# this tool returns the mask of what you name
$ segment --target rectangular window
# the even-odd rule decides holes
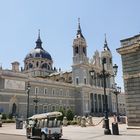
[[[60,89],[60,96],[63,96],[63,91],[64,90]]]
[[[35,94],[38,94],[39,90],[39,88],[37,87],[35,87]]]
[[[43,106],[43,112],[46,113],[47,111],[47,106]]]
[[[55,94],[55,89],[52,89],[52,96],[56,95]]]

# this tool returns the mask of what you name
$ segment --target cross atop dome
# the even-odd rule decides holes
[[[35,49],[39,48],[43,50],[42,46],[42,42],[40,36],[40,28],[38,31],[38,38],[36,42],[36,46]]]

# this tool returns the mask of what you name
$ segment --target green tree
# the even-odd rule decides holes
[[[68,109],[66,113],[67,120],[73,120],[74,114],[72,110],[70,109]]]
[[[63,118],[66,114],[66,111],[63,109],[59,109],[59,112],[63,113],[61,114],[63,115],[58,118],[61,120],[63,120]]]

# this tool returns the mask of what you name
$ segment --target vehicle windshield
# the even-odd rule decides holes
[[[28,125],[31,127],[35,127],[39,128],[50,127],[48,128],[55,127],[60,127],[61,125],[61,120],[57,120],[56,117],[54,120],[50,119],[52,120],[46,119],[42,119],[36,120],[38,119],[34,120],[29,120]]]

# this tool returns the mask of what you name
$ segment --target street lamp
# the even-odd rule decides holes
[[[110,135],[111,133],[111,131],[109,127],[108,111],[108,109],[107,97],[106,92],[106,77],[110,76],[110,74],[106,72],[105,67],[106,62],[106,58],[103,58],[102,61],[102,71],[100,75],[100,77],[104,78],[103,79],[103,83],[104,93],[104,111],[105,115],[104,122],[105,126],[104,133],[106,135]],[[117,74],[118,66],[116,64],[113,66],[114,76],[113,74],[114,78]],[[93,77],[95,73],[95,72],[96,71],[93,70],[89,71],[92,78],[93,80]]]
[[[29,116],[29,97],[30,89],[31,87],[29,82],[28,81],[26,92],[27,90],[27,119]]]
[[[110,131],[109,125],[108,112],[108,105],[107,101],[106,88],[106,76],[109,74],[106,74],[104,65],[106,62],[106,58],[103,58],[102,61],[102,73],[103,77],[104,89],[104,96],[105,110],[105,120],[104,118],[105,127],[104,134],[106,135],[110,135],[111,133],[111,129]]]
[[[34,99],[33,100],[34,104],[35,102],[35,114],[39,113],[38,112],[38,105],[39,99],[38,101],[37,92],[36,95]]]
[[[116,76],[118,71],[118,67],[115,63],[113,67],[114,75],[115,76]]]
[[[89,71],[91,78],[92,78],[91,85],[93,85],[93,79],[95,72],[93,69]]]
[[[117,84],[115,82],[114,93],[116,96],[116,112],[117,118],[117,122],[120,122],[119,112],[118,103],[118,94],[122,93],[121,92],[121,87],[117,87]]]
[[[114,89],[114,93],[116,96],[116,110],[117,120],[119,123],[120,120],[119,115],[118,102],[118,94],[121,93],[121,87],[117,87],[117,84],[115,82],[115,87],[113,87]],[[115,64],[113,67],[114,73],[114,77],[116,77],[118,69],[118,66]]]

